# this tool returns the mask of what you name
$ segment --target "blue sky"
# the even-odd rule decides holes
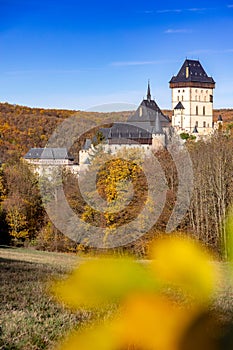
[[[152,93],[161,108],[171,108],[171,94],[168,83],[172,76],[177,74],[185,58],[199,59],[207,73],[216,80],[214,108],[233,108],[233,0],[224,1],[138,1],[114,0],[110,1],[40,0],[0,0],[0,101],[31,106],[84,110],[96,105],[111,103],[126,103],[138,105],[145,95],[148,77],[151,82]]]

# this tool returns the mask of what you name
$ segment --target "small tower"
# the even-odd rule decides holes
[[[201,64],[198,60],[192,60],[186,59],[177,75],[172,77],[169,83],[172,90],[172,107],[173,111],[172,122],[172,126],[176,128],[180,132],[187,132],[192,133],[195,125],[198,129],[199,134],[207,134],[212,131],[213,119],[213,90],[215,87],[215,82],[212,77],[208,76]]]
[[[214,123],[214,128],[215,130],[219,130],[222,129],[223,125],[223,120],[221,115],[219,115],[216,123]]]

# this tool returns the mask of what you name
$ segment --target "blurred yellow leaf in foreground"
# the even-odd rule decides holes
[[[185,335],[189,332],[199,315],[206,311],[209,304],[217,282],[218,275],[211,255],[197,243],[186,238],[170,236],[157,240],[153,245],[151,251],[152,260],[148,262],[138,262],[129,258],[102,258],[90,260],[82,264],[65,279],[54,283],[52,291],[56,298],[72,308],[85,307],[89,308],[98,307],[107,307],[112,303],[117,303],[119,311],[112,315],[111,320],[95,325],[80,332],[74,332],[56,349],[63,350],[179,350]],[[185,299],[185,303],[174,297],[178,289],[186,296],[191,296],[191,299]],[[174,286],[174,294],[165,293]]]

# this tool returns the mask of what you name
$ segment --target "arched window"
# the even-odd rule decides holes
[[[203,115],[205,115],[205,106],[203,106]]]
[[[196,106],[196,115],[198,115],[198,106]]]
[[[203,121],[203,128],[206,128],[206,123],[207,122]]]

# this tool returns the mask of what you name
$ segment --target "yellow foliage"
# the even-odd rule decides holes
[[[119,326],[118,330],[120,339],[121,339],[126,349],[130,346],[134,345],[136,348],[148,350],[173,350],[178,349],[180,340],[184,331],[189,325],[193,317],[196,313],[195,309],[188,312],[185,307],[181,307],[164,296],[148,294],[149,295],[132,295],[126,303],[123,310],[121,317],[118,322]]]
[[[143,264],[127,258],[119,259],[104,258],[91,260],[82,264],[65,280],[56,282],[52,287],[52,291],[55,296],[71,308],[109,306],[110,303],[120,302],[118,311],[115,316],[108,322],[97,324],[92,328],[79,332],[74,332],[56,349],[61,350],[117,350],[122,349],[159,350],[179,350],[181,342],[187,335],[198,316],[205,312],[207,304],[213,291],[217,276],[214,265],[211,261],[212,257],[198,244],[188,239],[173,237],[167,237],[154,243],[152,250],[152,261]],[[163,295],[164,286],[178,286],[184,293],[189,292],[193,296],[192,303],[182,303],[170,297]]]
[[[10,235],[18,239],[24,239],[28,237],[29,235],[29,233],[27,229],[27,222],[26,217],[23,213],[19,211],[17,207],[12,207],[11,210],[9,210],[6,217],[8,224],[10,227]]]
[[[93,307],[110,303],[111,302],[119,301],[133,291],[147,291],[156,290],[158,286],[156,280],[142,265],[128,258],[115,259],[111,258],[99,258],[101,259],[92,260],[80,265],[66,280],[55,283],[52,290],[56,297],[64,302],[72,308],[76,308],[83,306]]]
[[[159,239],[152,247],[152,268],[154,271],[156,278],[160,279],[163,284],[170,284],[179,288],[184,292],[202,302],[204,302],[209,299],[214,291],[216,283],[218,279],[216,269],[213,262],[213,258],[196,242],[188,238],[170,236],[172,237]]]

